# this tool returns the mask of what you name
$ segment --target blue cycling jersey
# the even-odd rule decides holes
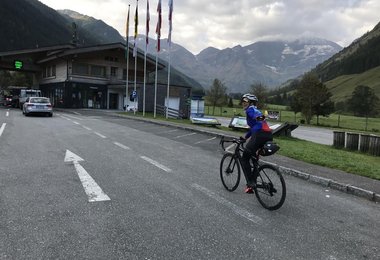
[[[246,112],[246,117],[247,123],[250,128],[250,130],[246,133],[245,138],[249,138],[252,134],[260,131],[269,132],[271,132],[271,130],[262,113],[262,112],[252,105],[247,108],[245,112]]]

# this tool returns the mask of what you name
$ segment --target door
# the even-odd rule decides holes
[[[118,109],[118,94],[114,93],[109,93],[109,109]]]

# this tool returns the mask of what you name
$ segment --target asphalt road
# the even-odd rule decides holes
[[[380,208],[376,203],[311,184],[290,176],[285,176],[288,190],[287,198],[283,207],[277,211],[271,212],[262,208],[253,195],[243,193],[243,185],[231,193],[224,190],[219,179],[219,164],[221,155],[216,138],[204,134],[117,117],[94,111],[84,111],[79,114],[58,112],[52,117],[24,117],[19,110],[0,109],[0,144],[0,259],[380,259],[379,239]]]

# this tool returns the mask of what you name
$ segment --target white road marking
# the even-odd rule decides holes
[[[68,150],[66,150],[66,152],[64,162],[71,162],[73,163],[78,175],[84,189],[88,197],[88,201],[90,202],[103,201],[107,201],[111,199],[103,192],[103,191],[100,187],[95,181],[79,163],[79,161],[84,161],[82,158]]]
[[[258,224],[263,221],[263,219],[242,208],[223,198],[206,188],[195,183],[194,183],[190,185],[199,191],[200,191],[209,197],[215,200],[221,204],[231,209],[235,214],[239,215],[256,224]]]
[[[9,115],[9,111],[6,112],[6,117],[10,116]]]
[[[197,144],[205,142],[211,141],[217,138],[215,137],[214,137],[204,140],[199,141],[194,144]]]
[[[81,118],[70,115],[66,115],[66,117],[68,117],[78,120],[84,120]],[[82,115],[81,114],[74,112],[75,113],[78,115]]]
[[[95,134],[102,138],[107,138],[107,137],[97,132],[94,132]]]
[[[0,136],[1,136],[5,128],[6,124],[7,123],[3,123],[1,127],[0,128]]]
[[[192,133],[190,133],[178,136],[174,137],[175,138],[179,138],[189,136],[197,134],[194,132]]]
[[[178,129],[174,129],[172,130],[160,132],[157,134],[165,133],[169,133],[173,132],[178,131]]]
[[[157,162],[152,159],[149,158],[145,156],[140,156],[140,158],[141,158],[152,164],[157,167],[167,172],[171,172],[172,170],[169,168],[168,168],[165,166]]]
[[[87,130],[91,131],[92,129],[88,127],[82,125],[83,128]]]
[[[116,142],[114,142],[114,144],[126,150],[130,150],[130,148],[120,143]]]
[[[80,125],[80,123],[75,121],[72,122],[75,124]]]

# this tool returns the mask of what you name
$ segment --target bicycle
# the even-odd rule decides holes
[[[277,210],[283,205],[286,195],[286,186],[284,178],[278,168],[270,164],[259,162],[260,155],[265,156],[274,154],[279,148],[274,142],[268,142],[259,150],[257,155],[252,157],[251,160],[252,170],[257,172],[257,177],[252,188],[259,202],[265,209],[272,210]],[[241,176],[241,160],[244,149],[244,140],[234,138],[230,140],[227,140],[222,136],[220,143],[224,151],[228,151],[222,157],[220,165],[220,176],[224,188],[231,192],[237,189],[239,185]],[[233,144],[226,148],[224,144],[229,142]],[[228,150],[232,147],[232,151]]]

